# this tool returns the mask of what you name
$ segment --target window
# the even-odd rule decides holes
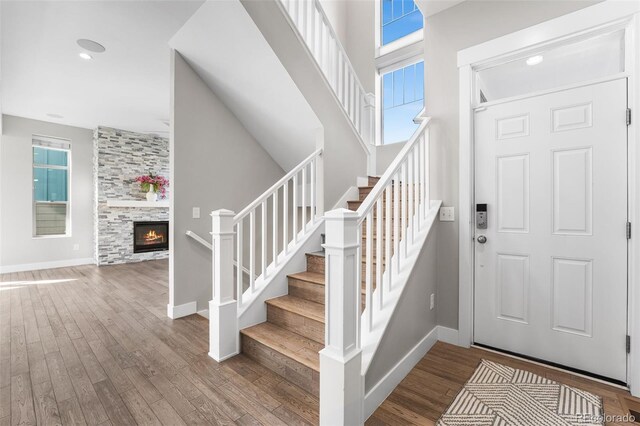
[[[422,61],[387,73],[382,76],[382,131],[384,144],[394,143],[407,141],[418,127],[413,120],[424,107],[424,62]]]
[[[381,24],[382,30],[381,45],[385,45],[419,30],[423,29],[423,16],[413,0],[382,0],[381,8],[382,20]]]
[[[378,0],[376,8],[377,27],[381,31],[377,34],[376,59],[377,76],[376,97],[376,111],[377,117],[376,144],[388,144],[408,141],[418,127],[413,121],[424,108],[424,67],[423,32],[424,22],[422,14],[413,0]]]
[[[70,142],[64,140],[34,136],[32,140],[33,162],[33,196],[34,236],[60,236],[69,234],[69,184],[70,162]]]

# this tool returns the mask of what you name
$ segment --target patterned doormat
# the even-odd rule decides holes
[[[541,426],[604,425],[604,413],[602,399],[594,394],[558,383],[524,370],[516,369],[483,359],[472,376],[446,411],[437,422],[437,426]]]

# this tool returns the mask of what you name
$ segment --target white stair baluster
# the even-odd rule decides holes
[[[366,263],[365,267],[366,271],[365,284],[365,300],[367,316],[368,331],[371,331],[373,327],[373,285],[372,280],[373,246],[373,213],[369,212],[366,219]]]
[[[298,208],[299,204],[298,201],[298,190],[299,192],[298,184],[298,172],[293,177],[293,238],[294,246],[298,241]]]
[[[289,185],[287,180],[283,187],[283,238],[282,242],[283,244],[283,249],[285,256],[288,254],[289,242],[288,238],[289,218],[288,213],[289,215]]]
[[[272,224],[273,229],[272,240],[272,247],[273,263],[274,269],[278,264],[278,228],[279,215],[278,204],[278,189],[273,193],[272,202],[273,207],[272,212],[273,217]]]
[[[250,259],[249,274],[250,288],[250,292],[252,295],[255,291],[255,282],[256,270],[255,266],[256,256],[255,251],[256,243],[255,214],[253,210],[250,213],[250,223],[249,227],[250,229],[249,246],[250,253],[249,255]]]
[[[262,213],[261,220],[261,264],[262,276],[266,278],[267,266],[267,208],[267,204],[266,200],[261,203],[262,208],[261,209]]]
[[[306,189],[307,183],[307,173],[306,167],[302,169],[302,204],[301,202],[302,208],[302,230],[305,234],[307,227],[307,187]]]
[[[243,222],[242,220],[237,223],[236,228],[236,243],[237,241],[236,250],[237,248],[236,260],[237,264],[236,269],[236,273],[237,287],[236,289],[238,305],[242,307],[243,299],[243,234]]]

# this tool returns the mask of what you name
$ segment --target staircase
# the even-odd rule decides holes
[[[306,253],[307,271],[288,275],[288,295],[272,299],[266,301],[267,309],[267,321],[263,323],[241,330],[241,349],[244,354],[315,396],[319,396],[319,351],[324,348],[325,330],[325,263],[324,252]],[[369,177],[368,186],[359,188],[359,200],[349,201],[350,209],[356,210],[380,178]],[[364,309],[365,288],[363,281],[362,292],[362,308]],[[366,246],[366,237],[363,237],[363,246]]]

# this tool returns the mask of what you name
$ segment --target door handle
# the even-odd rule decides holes
[[[477,242],[481,244],[485,244],[487,241],[487,239],[485,235],[479,235],[477,238]]]

